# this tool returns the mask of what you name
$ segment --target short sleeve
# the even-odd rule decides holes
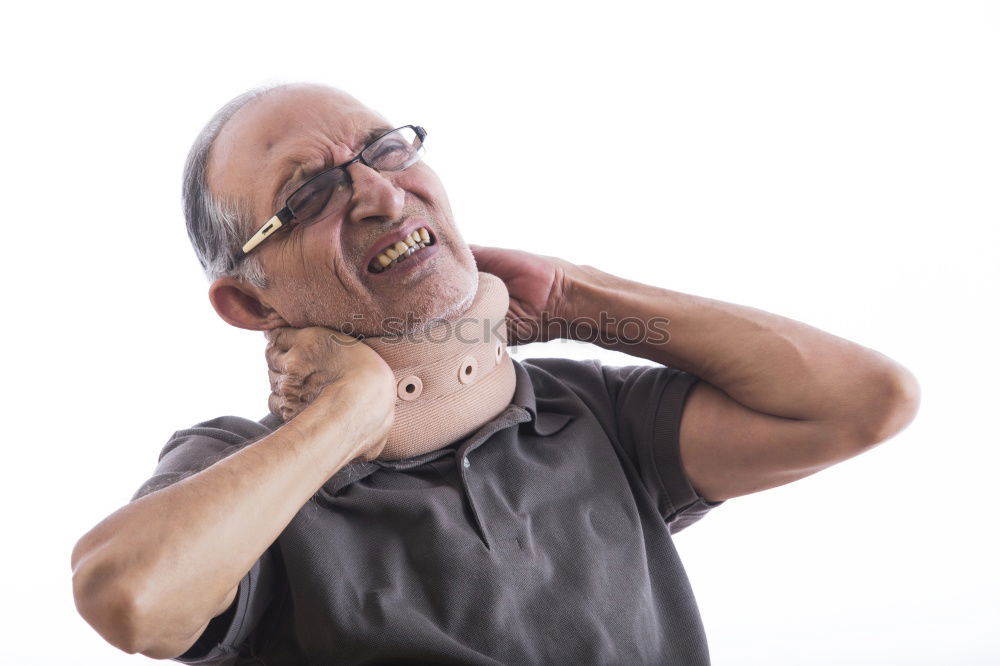
[[[722,504],[704,499],[692,486],[683,468],[680,453],[680,424],[688,395],[692,387],[700,380],[697,376],[681,370],[660,365],[635,365],[623,367],[600,365],[614,413],[617,429],[622,446],[636,468],[644,486],[653,498],[671,533],[676,533],[700,519],[710,510]]]
[[[276,569],[275,555],[269,547],[240,581],[235,599],[227,610],[213,618],[197,641],[183,654],[173,660],[185,664],[226,665],[235,663],[241,646],[246,643],[260,622],[275,595]],[[232,416],[223,416],[174,433],[162,450],[154,473],[132,496],[133,501],[177,482],[208,467],[272,431],[260,423]]]

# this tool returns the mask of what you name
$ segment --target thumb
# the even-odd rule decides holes
[[[489,263],[488,256],[488,247],[470,243],[468,246],[480,270]]]

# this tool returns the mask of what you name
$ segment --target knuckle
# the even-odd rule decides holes
[[[265,334],[269,344],[279,348],[286,349],[294,339],[295,329],[288,327],[278,327],[268,330]]]
[[[283,371],[282,369],[281,374],[300,381],[304,379],[308,373],[308,368],[302,359],[295,358],[293,359],[286,359]]]
[[[304,339],[304,341],[310,344],[314,344],[322,342],[326,335],[326,328],[315,326],[302,329],[301,335]]]
[[[286,377],[280,377],[276,383],[277,393],[286,398],[290,398],[299,394],[303,387],[302,382]]]
[[[289,368],[281,375],[283,383],[289,386],[303,386],[307,379],[309,373],[302,369],[294,368]]]
[[[274,366],[279,360],[283,352],[277,347],[273,345],[268,345],[265,349],[265,357],[267,360],[269,366]]]

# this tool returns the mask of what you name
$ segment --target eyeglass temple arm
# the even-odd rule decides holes
[[[284,224],[294,218],[292,211],[286,206],[279,211],[262,226],[242,247],[243,256],[245,256],[264,240],[280,228]]]

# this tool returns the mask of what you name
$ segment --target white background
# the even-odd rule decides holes
[[[878,350],[910,367],[923,386],[922,410],[910,428],[871,452],[789,486],[731,500],[675,539],[695,589],[716,664],[1000,664],[996,478],[1000,438],[996,435],[1000,145],[1000,11],[996,2],[944,2],[503,3],[315,3],[25,4],[4,10],[2,120],[4,408],[3,557],[0,584],[0,662],[7,664],[121,664],[149,662],[109,646],[76,614],[71,591],[69,557],[76,539],[127,500],[152,471],[160,448],[173,431],[221,414],[263,417],[268,393],[261,335],[228,327],[213,312],[179,209],[181,163],[196,133],[218,106],[248,87],[301,79],[339,85],[398,124],[419,123],[430,129],[427,158],[445,183],[465,239],[563,257],[642,282],[780,313]],[[573,342],[517,349],[514,357],[564,355],[623,363],[640,361]]]

